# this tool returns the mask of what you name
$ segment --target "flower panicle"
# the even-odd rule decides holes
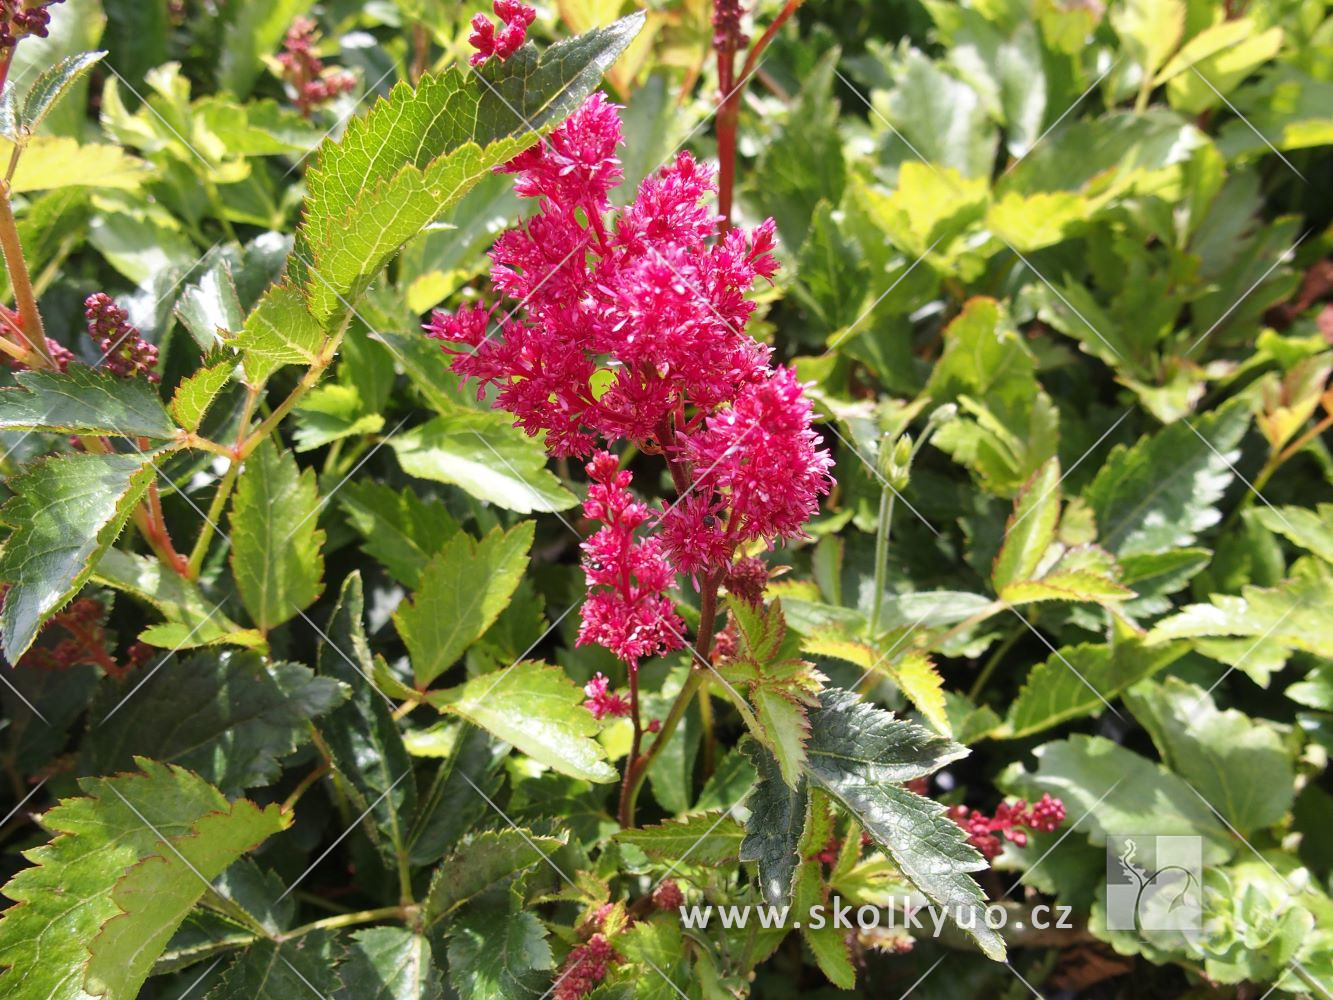
[[[500,317],[481,303],[434,313],[424,330],[449,354],[451,369],[555,455],[583,459],[591,480],[583,512],[602,527],[581,546],[588,588],[578,642],[602,644],[630,666],[684,646],[684,626],[668,593],[681,573],[752,602],[761,601],[767,571],[752,549],[805,537],[803,527],[832,486],[830,454],[812,428],[813,408],[793,370],[772,364],[772,350],[745,332],[756,306],[749,293],[758,281],[772,281],[777,271],[775,223],[770,219],[750,230],[720,230],[721,218],[711,206],[715,172],[685,151],[640,184],[634,200],[617,210],[610,195],[625,177],[618,153],[624,135],[617,106],[595,93],[551,135],[499,169],[514,175],[516,193],[537,203],[535,214],[499,237],[491,252],[493,285],[514,307]],[[651,507],[630,492],[631,475],[606,448],[620,440],[667,459],[679,494],[674,504]]]

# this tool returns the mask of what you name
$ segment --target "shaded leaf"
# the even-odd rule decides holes
[[[336,996],[350,1000],[441,1000],[443,994],[442,960],[435,955],[430,939],[404,927],[373,927],[353,933],[344,962],[337,969],[343,990]]]
[[[154,760],[185,767],[228,792],[270,784],[279,778],[282,760],[309,740],[309,723],[347,698],[346,688],[330,679],[318,678],[304,665],[280,662],[268,665],[257,654],[236,652],[169,658],[134,695],[118,684],[93,709],[95,725],[84,744],[84,769],[93,773],[111,773],[129,766],[135,753],[150,755]]]
[[[617,842],[631,844],[656,860],[674,863],[684,859],[690,864],[717,865],[738,859],[746,830],[729,815],[709,811],[695,814],[683,819],[669,819],[657,825],[623,830],[616,835]]]
[[[542,836],[512,828],[480,833],[460,845],[440,865],[433,876],[425,904],[424,915],[427,925],[448,917],[462,905],[517,873],[540,863],[564,846],[565,838]]]

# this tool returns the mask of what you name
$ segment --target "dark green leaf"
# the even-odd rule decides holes
[[[0,551],[0,581],[10,584],[0,616],[4,656],[13,664],[28,649],[42,624],[78,592],[91,573],[98,558],[113,543],[154,475],[154,469],[144,456],[79,454],[44,459],[22,471],[8,483],[15,495],[0,510],[0,522],[14,529]]]
[[[346,699],[346,688],[329,679],[316,677],[303,665],[281,662],[268,665],[255,653],[228,652],[167,660],[133,695],[122,685],[111,686],[94,709],[94,726],[85,744],[84,769],[92,773],[112,773],[129,766],[135,752],[187,768],[226,791],[232,792],[272,783],[279,777],[281,760],[309,740],[309,722]]]
[[[35,371],[20,372],[15,377],[20,389],[0,390],[0,429],[32,429],[72,433],[167,439],[174,436],[176,432],[153,387],[144,380],[123,378],[75,364],[67,372]]]
[[[324,632],[328,639],[319,646],[318,669],[321,676],[338,680],[351,689],[351,697],[317,723],[338,773],[344,778],[360,813],[372,807],[373,835],[390,861],[406,852],[406,825],[416,802],[415,780],[411,774],[412,763],[406,751],[390,705],[371,682],[374,667],[363,624],[364,600],[361,576],[356,571],[345,579],[335,609]]]
[[[756,740],[748,739],[740,746],[755,767],[758,777],[753,791],[746,801],[750,814],[739,851],[741,860],[757,863],[760,887],[765,900],[772,905],[783,905],[790,897],[793,879],[799,861],[798,848],[805,825],[807,792],[804,780],[795,789],[788,787],[773,755]]]
[[[356,932],[352,937],[345,960],[338,969],[343,989],[336,995],[339,1000],[443,1000],[442,961],[435,954],[431,942],[423,935],[402,927],[374,927]]]
[[[399,492],[381,484],[348,482],[339,492],[338,499],[351,524],[362,537],[365,551],[383,564],[398,581],[407,587],[415,589],[427,564],[460,529],[442,502],[423,499],[410,488]]]
[[[451,927],[447,953],[450,972],[450,985],[457,990],[461,1000],[509,1000],[530,994],[540,996],[545,977],[541,974],[553,968],[553,960],[545,929],[535,913],[526,910],[518,912],[492,905],[477,905],[467,909],[456,918]]]
[[[426,900],[424,914],[427,925],[449,917],[462,905],[518,873],[546,861],[549,856],[564,846],[564,838],[542,836],[514,828],[479,833],[462,844],[442,862],[434,874]]]
[[[691,864],[716,865],[739,858],[742,844],[747,832],[735,819],[715,812],[702,812],[677,820],[667,820],[657,825],[623,830],[615,836],[618,842],[632,845],[656,860],[674,863],[683,860]]]

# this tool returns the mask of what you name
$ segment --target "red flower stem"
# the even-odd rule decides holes
[[[57,367],[47,347],[43,324],[30,277],[10,200],[10,189],[7,181],[0,184],[0,249],[3,253],[21,322],[20,336],[26,343],[38,366],[53,369]],[[6,63],[3,72],[9,71]]]
[[[705,580],[701,591],[700,620],[694,650],[697,655],[687,678],[654,740],[645,753],[631,760],[627,765],[620,801],[619,820],[623,828],[633,827],[636,800],[648,770],[655,759],[670,739],[697,692],[701,690],[711,668],[709,658],[716,624],[717,594],[721,581],[721,574],[715,574]]]
[[[719,89],[724,97],[718,113],[716,130],[719,162],[719,212],[722,217],[721,234],[730,230],[733,212],[739,114],[744,90],[755,71],[760,57],[780,29],[802,4],[804,0],[788,0],[783,9],[749,50],[737,83],[735,72],[735,50],[721,46],[717,50]]]

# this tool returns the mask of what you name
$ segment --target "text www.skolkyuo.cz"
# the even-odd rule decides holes
[[[895,905],[895,897],[890,897],[886,906],[844,904],[840,897],[833,897],[827,906],[822,904],[811,907],[803,920],[790,920],[790,906],[750,905],[683,905],[678,908],[684,929],[706,929],[715,916],[722,927],[729,929],[745,929],[753,914],[762,929],[790,928],[820,930],[826,928],[867,931],[878,928],[917,930],[938,937],[946,925],[951,923],[964,929],[975,928],[979,920],[992,930],[1004,929],[1010,914],[1006,907],[993,903],[982,907],[963,907],[953,908],[914,904],[911,897],[901,897],[901,906]],[[1038,931],[1053,928],[1068,929],[1073,927],[1070,906],[1041,904],[1023,913],[1025,921]]]

